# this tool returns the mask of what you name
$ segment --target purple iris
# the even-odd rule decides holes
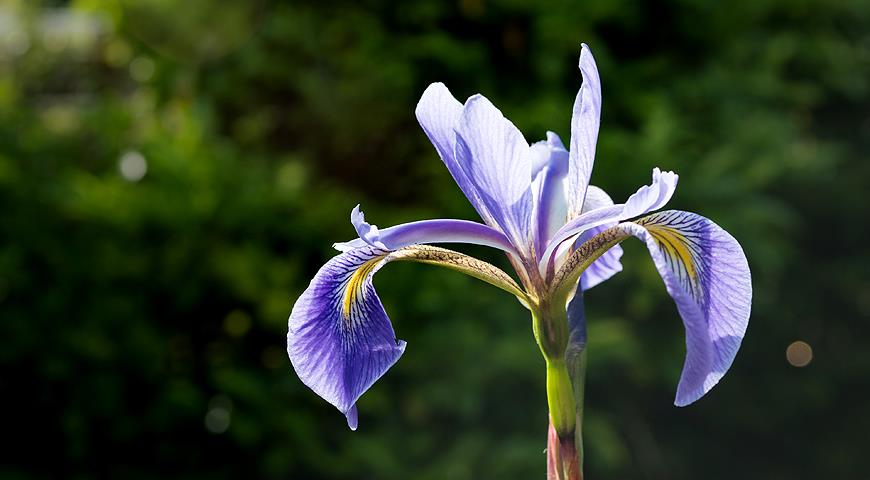
[[[322,267],[295,304],[289,319],[288,353],[297,374],[305,384],[345,414],[352,430],[357,426],[356,400],[404,353],[406,343],[398,339],[371,282],[374,273],[391,260],[406,260],[445,266],[488,282],[514,295],[533,313],[536,337],[549,366],[559,367],[574,348],[582,348],[586,336],[580,298],[583,291],[603,282],[621,270],[619,242],[633,235],[644,242],[679,311],[686,331],[686,357],[674,404],[681,406],[694,402],[715,386],[730,367],[747,328],[751,299],[751,281],[747,260],[738,242],[715,223],[697,214],[674,210],[654,212],[664,207],[676,190],[677,174],[653,169],[651,183],[641,187],[623,203],[615,204],[604,190],[589,184],[599,127],[601,96],[599,75],[591,51],[583,44],[579,65],[584,80],[573,107],[569,148],[553,132],[545,140],[529,145],[519,130],[485,97],[475,94],[462,105],[441,82],[428,86],[417,105],[416,117],[463,193],[480,215],[484,223],[450,219],[423,220],[381,229],[367,222],[357,206],[350,216],[359,238],[334,246],[341,252]],[[493,265],[429,243],[466,243],[484,245],[505,251],[519,281]],[[552,412],[563,398],[551,399]],[[556,370],[552,382],[560,381]]]

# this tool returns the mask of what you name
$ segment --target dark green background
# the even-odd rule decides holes
[[[589,359],[586,429],[588,479],[861,479],[870,475],[867,436],[870,429],[870,289],[867,223],[870,212],[870,3],[863,0],[816,0],[596,2],[489,0],[230,2],[214,0],[80,0],[68,2],[0,1],[0,392],[1,478],[543,479],[546,418],[543,365],[524,308],[503,292],[447,270],[400,262],[383,269],[375,282],[407,350],[402,360],[360,400],[360,430],[351,433],[339,413],[300,384],[283,352],[290,306],[338,242],[353,237],[348,213],[359,201],[372,221],[382,226],[423,218],[476,218],[414,119],[414,106],[427,84],[443,80],[460,99],[484,92],[533,142],[552,129],[567,139],[572,100],[581,82],[576,66],[581,40],[592,47],[600,69],[605,99],[594,181],[619,201],[647,182],[653,166],[678,171],[682,181],[670,206],[710,216],[742,242],[753,271],[753,313],[745,341],[730,373],[706,398],[684,409],[671,406],[685,348],[679,317],[640,242],[625,243],[624,272],[588,293]],[[119,172],[119,158],[133,150],[146,158],[147,174],[130,182]],[[784,351],[796,339],[811,344],[815,357],[805,369],[789,366]],[[502,255],[482,248],[461,248],[508,268]]]

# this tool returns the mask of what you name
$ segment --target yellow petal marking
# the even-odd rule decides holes
[[[345,288],[342,307],[342,311],[345,319],[349,319],[353,304],[358,301],[358,297],[362,294],[365,284],[367,278],[385,256],[386,255],[382,255],[367,261],[354,271],[348,280]]]
[[[696,278],[696,270],[693,253],[688,246],[688,241],[682,233],[675,229],[667,226],[654,224],[650,223],[645,225],[650,234],[654,237],[661,247],[666,251],[669,256],[678,258],[683,264],[688,274],[692,279]]]

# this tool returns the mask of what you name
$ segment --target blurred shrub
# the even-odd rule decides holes
[[[682,181],[672,206],[709,215],[741,240],[752,264],[756,294],[752,324],[732,372],[708,398],[685,410],[670,406],[682,359],[682,332],[676,312],[640,244],[627,244],[626,272],[588,294],[590,326],[587,447],[590,478],[854,478],[869,469],[862,448],[868,417],[858,390],[867,386],[870,289],[866,230],[870,112],[870,5],[861,2],[769,1],[723,6],[715,2],[605,2],[578,6],[564,1],[256,2],[230,6],[218,1],[81,0],[70,2],[3,2],[0,11],[0,337],[0,390],[9,445],[0,455],[0,475],[9,478],[240,478],[533,478],[543,473],[546,414],[541,363],[523,310],[509,297],[467,278],[417,265],[391,265],[378,276],[379,291],[409,349],[400,363],[361,400],[361,431],[348,432],[340,415],[300,384],[284,355],[285,321],[293,302],[337,242],[352,236],[347,214],[358,201],[380,226],[426,217],[476,218],[413,120],[414,103],[429,81],[445,81],[459,98],[483,91],[534,141],[551,128],[567,139],[571,102],[581,80],[575,68],[580,40],[591,44],[601,70],[605,99],[595,183],[624,199],[658,166],[680,172]],[[784,349],[797,338],[812,345],[816,359],[802,370],[787,365]],[[466,248],[503,265],[498,253]]]

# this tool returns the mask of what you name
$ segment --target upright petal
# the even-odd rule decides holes
[[[571,125],[570,157],[567,187],[569,211],[568,219],[573,219],[581,214],[586,192],[593,166],[598,134],[602,101],[600,80],[596,64],[591,52],[587,46],[583,43],[579,63],[583,81],[574,103]]]
[[[531,178],[531,163],[529,146],[521,133],[491,102],[481,95],[475,95],[468,99],[464,107],[457,129],[456,157],[471,184],[475,187],[483,204],[492,216],[495,223],[520,251],[527,252],[531,237],[531,217],[533,208],[530,188]]]
[[[672,210],[653,214],[619,226],[645,242],[670,295],[674,298],[686,330],[687,354],[676,397],[675,405],[682,406],[692,403],[716,385],[732,364],[746,330],[750,313],[752,292],[750,272],[746,258],[740,245],[731,235],[710,220],[696,214]]]
[[[497,225],[492,214],[483,203],[476,188],[469,180],[467,173],[459,163],[455,155],[456,132],[463,109],[463,105],[454,97],[443,83],[433,83],[424,92],[419,101],[415,111],[418,121],[461,190],[484,221],[491,226]]]
[[[568,168],[568,154],[558,136],[552,132],[547,132],[547,141],[537,142],[531,146],[532,170],[533,179],[531,187],[533,194],[534,211],[533,218],[535,250],[539,253],[543,251],[549,239],[567,219],[567,205],[564,186],[564,181]]]
[[[364,215],[357,204],[351,214],[351,220],[360,238],[348,242],[336,243],[333,247],[340,251],[347,251],[369,245],[385,250],[395,250],[409,245],[420,244],[445,243],[464,243],[475,244],[493,247],[513,254],[517,253],[507,237],[499,231],[484,224],[465,220],[449,219],[436,219],[411,222],[382,229],[365,221]]]
[[[395,333],[371,282],[372,275],[383,265],[388,252],[372,247],[366,247],[337,255],[323,266],[294,305],[288,324],[287,348],[289,357],[298,376],[305,384],[347,416],[350,427],[356,429],[355,401],[397,361],[404,351],[406,342],[396,339]]]

